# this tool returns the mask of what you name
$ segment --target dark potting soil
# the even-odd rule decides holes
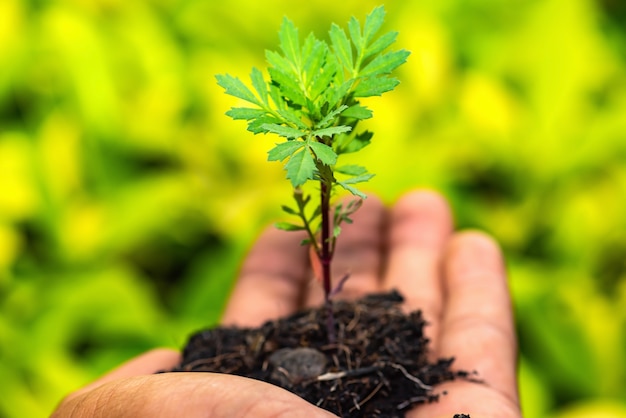
[[[335,343],[329,343],[327,332],[327,309],[323,307],[305,310],[288,317],[268,322],[257,328],[219,327],[199,332],[192,336],[184,349],[182,362],[171,371],[219,372],[248,377],[272,383],[293,392],[311,403],[343,417],[392,418],[405,416],[405,412],[415,405],[435,401],[443,394],[434,388],[437,384],[459,378],[472,379],[468,372],[451,369],[453,358],[440,359],[434,362],[428,360],[428,342],[423,333],[425,323],[420,310],[405,315],[400,308],[403,298],[397,291],[370,295],[356,301],[335,301],[333,305],[337,334]]]

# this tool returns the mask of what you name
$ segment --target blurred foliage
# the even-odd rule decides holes
[[[0,417],[46,417],[61,397],[127,358],[157,345],[182,346],[186,336],[197,328],[216,323],[243,253],[263,226],[279,216],[279,204],[290,198],[280,165],[264,162],[270,143],[222,115],[234,103],[215,85],[214,73],[228,73],[244,78],[250,66],[262,67],[265,48],[275,48],[277,28],[286,14],[306,33],[313,30],[321,37],[331,22],[345,23],[351,15],[362,17],[379,3],[367,0],[292,2],[181,0],[1,0],[0,5],[0,383]],[[438,188],[452,201],[459,227],[483,228],[497,237],[507,253],[521,346],[521,394],[527,417],[626,417],[626,8],[620,0],[414,0],[387,4],[387,29],[399,30],[398,46],[413,51],[408,63],[398,72],[403,84],[386,97],[370,101],[376,116],[368,125],[376,132],[373,144],[358,155],[377,176],[367,186],[389,203],[412,187]]]

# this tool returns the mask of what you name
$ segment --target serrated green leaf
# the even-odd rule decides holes
[[[255,134],[264,133],[268,133],[268,131],[262,127],[265,125],[272,124],[278,124],[282,122],[274,117],[269,115],[264,115],[266,116],[261,116],[249,121],[247,130]]]
[[[303,52],[303,56],[306,58],[303,66],[303,71],[306,75],[306,85],[308,89],[311,86],[316,77],[318,76],[321,69],[324,64],[328,48],[326,44],[318,40],[311,34],[307,40],[308,42],[312,42],[312,46],[305,45]]]
[[[337,25],[333,23],[329,32],[334,51],[340,62],[351,72],[353,71],[352,51],[350,43],[343,29]]]
[[[294,224],[287,222],[278,222],[274,224],[277,229],[278,229],[286,231],[297,231],[303,230],[307,229],[303,226]]]
[[[359,72],[359,77],[371,77],[388,74],[400,65],[406,62],[407,58],[411,53],[405,50],[401,50],[399,51],[394,51],[383,54],[376,57]]]
[[[349,20],[348,27],[349,31],[352,42],[355,45],[358,55],[361,55],[363,49],[365,44],[361,34],[361,29],[360,25],[358,21],[354,16]]]
[[[336,117],[340,114],[349,107],[345,105],[341,105],[340,107],[330,112],[322,118],[322,120],[315,125],[315,128],[324,128],[333,123]]]
[[[304,147],[305,143],[302,141],[289,141],[278,144],[268,152],[268,161],[282,161],[292,155],[300,149]]]
[[[328,89],[326,93],[326,100],[330,108],[334,107],[344,99],[348,94],[353,85],[353,80],[349,80],[342,83],[343,84],[339,84],[337,79],[334,89]]]
[[[294,78],[287,75],[281,71],[275,68],[269,68],[268,71],[272,80],[273,81],[278,84],[279,89],[282,96],[295,103],[302,106],[306,105],[306,98],[301,88],[295,80]]]
[[[354,184],[366,182],[368,181],[375,176],[375,175],[371,173],[368,173],[353,177],[352,177],[342,181],[343,184]]]
[[[291,61],[297,70],[301,67],[301,54],[298,34],[298,30],[290,20],[286,16],[283,20],[279,33],[280,47],[287,59]]]
[[[270,84],[270,87],[269,94],[273,101],[276,108],[279,109],[284,109],[287,107],[280,90],[279,87],[273,84]]]
[[[337,167],[336,166],[335,171],[343,174],[354,176],[358,176],[367,173],[367,171],[365,167],[357,165],[344,165],[346,166]]]
[[[333,228],[333,237],[336,238],[341,234],[341,227],[339,225],[335,225]]]
[[[359,105],[353,105],[342,112],[341,116],[362,120],[366,119],[371,118],[373,114],[371,110]]]
[[[379,96],[386,92],[393,90],[399,83],[399,82],[396,78],[384,76],[377,77],[371,77],[360,80],[360,81],[354,91],[354,98],[364,97]]]
[[[306,61],[309,61],[315,47],[316,43],[321,42],[316,39],[315,35],[311,32],[305,39],[302,45],[301,51],[301,55],[305,63],[303,66],[303,70],[306,65]]]
[[[350,193],[363,199],[368,198],[365,194],[354,187],[350,185],[343,182],[337,182],[337,184],[346,190],[350,192]]]
[[[308,144],[313,151],[318,160],[327,165],[334,165],[337,160],[337,155],[331,147],[322,143],[314,141],[312,141]]]
[[[235,120],[249,120],[261,117],[266,114],[266,111],[261,109],[245,108],[232,108],[225,113],[230,117]]]
[[[340,125],[341,126],[337,126],[325,128],[313,131],[312,134],[313,136],[324,137],[331,137],[335,135],[351,131],[352,128],[350,126]]]
[[[226,74],[224,75],[216,75],[216,78],[220,86],[225,89],[225,93],[233,96],[247,101],[255,104],[261,107],[261,104],[256,97],[241,80],[236,77]]]
[[[276,70],[288,75],[290,77],[296,78],[297,74],[294,68],[290,62],[284,57],[277,52],[268,50],[266,50],[265,53],[266,59],[271,68],[273,68]]]
[[[262,72],[255,67],[253,67],[251,74],[252,85],[261,99],[262,102],[266,105],[268,105],[268,95],[267,86],[263,77]]]
[[[363,37],[365,44],[369,44],[373,38],[380,29],[384,21],[385,15],[386,13],[383,6],[377,6],[371,13],[366,16],[366,18],[363,30]]]
[[[318,120],[320,117],[320,112],[319,105],[308,97],[306,99],[306,115],[303,114],[303,117],[308,121]]]
[[[365,131],[354,136],[342,136],[340,141],[338,141],[337,146],[337,153],[342,154],[356,152],[360,150],[370,144],[373,133],[369,131]]]
[[[366,48],[363,58],[364,60],[372,56],[381,52],[394,43],[397,37],[398,32],[388,32],[380,37],[373,43]]]
[[[293,139],[300,138],[307,135],[307,133],[297,129],[287,126],[276,124],[271,123],[269,124],[265,124],[260,127],[264,129],[268,132],[274,133],[278,135],[286,138]]]
[[[288,108],[284,109],[281,109],[277,111],[280,116],[287,122],[296,125],[299,130],[305,131],[309,128],[301,119],[299,115],[294,111]]]
[[[304,149],[292,155],[285,166],[287,173],[287,178],[290,180],[293,187],[297,187],[303,185],[308,180],[313,178],[316,167],[312,155],[308,149]]]
[[[310,88],[310,96],[312,100],[316,100],[320,94],[326,91],[336,74],[338,67],[337,59],[334,54],[330,54],[326,53],[326,60],[320,72],[314,79],[311,87]]]

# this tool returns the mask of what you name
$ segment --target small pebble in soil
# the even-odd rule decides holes
[[[327,358],[323,353],[313,348],[300,347],[298,348],[285,348],[275,351],[269,358],[269,362],[274,368],[271,377],[278,380],[284,385],[291,385],[300,383],[308,379],[314,378],[322,374],[325,370],[327,363]]]

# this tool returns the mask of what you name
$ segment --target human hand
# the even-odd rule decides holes
[[[502,255],[496,243],[489,237],[479,232],[454,233],[450,209],[442,197],[432,192],[412,192],[401,198],[389,211],[374,197],[368,198],[361,209],[353,216],[354,224],[344,226],[338,243],[333,266],[333,278],[341,277],[347,272],[352,273],[337,298],[356,298],[367,293],[398,289],[404,296],[407,311],[421,309],[429,325],[425,331],[430,340],[433,358],[455,357],[454,368],[476,371],[485,384],[458,380],[437,386],[438,391],[448,391],[439,402],[416,407],[407,415],[411,418],[451,417],[456,413],[469,414],[473,417],[521,418],[516,381],[516,354],[517,346]],[[245,262],[223,319],[226,324],[256,326],[267,320],[284,316],[304,307],[319,305],[323,300],[323,292],[317,284],[312,285],[307,249],[297,244],[304,237],[292,232],[288,233],[271,228],[266,231],[256,243]]]
[[[442,198],[430,192],[414,192],[405,196],[388,212],[375,197],[368,198],[362,209],[354,215],[355,224],[346,226],[338,243],[333,275],[338,278],[350,270],[351,275],[338,297],[355,298],[367,293],[397,288],[405,297],[407,310],[422,309],[425,317],[431,324],[426,331],[432,343],[433,357],[456,357],[455,367],[477,371],[486,384],[456,381],[437,387],[448,392],[438,403],[420,406],[409,412],[411,418],[450,417],[455,413],[471,413],[473,418],[487,417],[520,418],[516,389],[515,360],[516,344],[502,258],[496,244],[489,238],[476,232],[453,234],[449,208]],[[66,398],[52,417],[200,416],[223,417],[252,416],[265,417],[334,416],[311,405],[292,394],[269,384],[234,376],[205,373],[177,373],[153,375],[156,370],[171,368],[180,361],[179,353],[169,350],[156,350],[132,360],[106,376]],[[229,301],[223,319],[224,325],[256,326],[269,319],[281,317],[304,307],[319,305],[324,297],[319,286],[312,284],[307,248],[298,246],[302,236],[270,228],[259,239],[244,262],[236,287]]]

